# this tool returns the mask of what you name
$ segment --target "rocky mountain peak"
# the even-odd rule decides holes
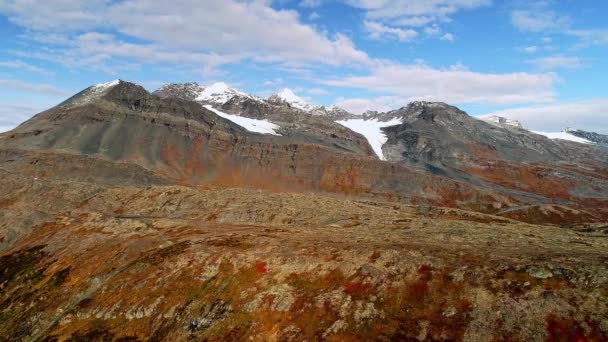
[[[365,112],[362,116],[364,120],[375,120],[385,122],[396,119],[400,119],[408,121],[424,120],[433,121],[440,117],[451,120],[468,116],[466,113],[455,107],[442,102],[414,101],[405,106],[398,109],[386,112],[369,111]]]
[[[188,83],[172,83],[164,85],[154,92],[154,94],[162,98],[173,97],[180,98],[186,100],[195,100],[198,95],[205,89],[196,82],[190,82]]]
[[[491,116],[487,116],[481,117],[482,120],[493,125],[500,127],[506,128],[510,128],[515,127],[515,128],[524,129],[524,127],[519,121],[505,117],[500,116],[496,115],[489,115]]]
[[[189,82],[191,83],[172,84],[164,85],[153,93],[161,98],[172,97],[176,97],[187,100],[196,101],[203,104],[210,104],[216,106],[221,106],[236,97],[243,98],[260,100],[259,98],[245,93],[239,90],[230,87],[224,82],[218,82],[205,86],[201,86],[195,82]]]
[[[118,79],[112,81],[93,85],[73,96],[59,105],[61,107],[69,107],[85,105],[102,98],[112,101],[119,98],[140,96],[143,94],[147,94],[147,91],[141,86],[134,83],[128,82]]]
[[[288,104],[292,107],[305,111],[310,111],[314,109],[314,107],[308,103],[303,99],[295,94],[291,89],[286,88],[281,91],[269,97],[267,101],[274,103],[284,103]]]

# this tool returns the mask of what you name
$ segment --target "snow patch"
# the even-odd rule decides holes
[[[368,120],[356,119],[337,121],[335,122],[363,135],[367,139],[374,151],[381,160],[386,160],[383,154],[382,147],[388,139],[381,128],[398,125],[402,123],[400,119],[396,118],[386,122],[379,121],[375,119]]]
[[[594,143],[586,139],[578,137],[568,133],[569,132],[549,132],[535,131],[531,131],[534,133],[545,136],[551,139],[558,139],[576,142],[579,143],[588,144],[592,144]]]
[[[244,128],[249,131],[263,134],[267,134],[281,136],[274,131],[280,127],[266,120],[262,120],[252,119],[235,115],[225,113],[218,110],[214,108],[210,105],[205,105],[204,107],[209,110],[221,117],[231,121],[236,124]]]
[[[102,83],[98,84],[93,87],[95,91],[104,91],[110,88],[119,84],[120,82],[120,80],[116,79],[118,80],[110,81],[112,82]]]
[[[255,97],[235,89],[229,87],[225,82],[220,82],[204,87],[203,89],[196,98],[196,101],[207,102],[223,105],[234,97],[237,96],[248,98],[255,99]]]

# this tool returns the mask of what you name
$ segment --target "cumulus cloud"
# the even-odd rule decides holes
[[[604,29],[598,29],[594,30],[568,30],[565,34],[579,38],[583,45],[608,45],[608,30]]]
[[[0,61],[0,67],[6,68],[19,69],[31,72],[48,75],[52,74],[52,73],[48,71],[38,67],[24,62],[19,60],[13,60],[11,61]]]
[[[409,41],[417,37],[418,33],[414,30],[410,29],[402,29],[398,28],[390,27],[378,22],[364,21],[364,26],[368,34],[369,38],[377,40],[391,39],[395,39],[404,42]]]
[[[314,88],[306,90],[309,94],[316,95],[325,95],[329,94],[329,91],[325,90],[327,89],[317,88]]]
[[[576,38],[579,40],[579,46],[594,45],[608,45],[608,29],[578,29],[573,27],[571,18],[569,16],[560,14],[552,9],[552,1],[531,1],[521,8],[511,12],[511,19],[513,26],[522,31],[529,32],[541,33],[545,32],[559,34]],[[540,40],[545,44],[549,44],[554,40],[550,37],[544,37]]]
[[[530,63],[536,66],[541,69],[546,70],[551,70],[567,68],[577,68],[581,66],[581,60],[577,57],[573,57],[558,55],[550,56],[533,59],[528,61]]]
[[[321,6],[323,2],[322,0],[302,0],[301,2],[300,0],[299,6],[307,8],[316,8]]]
[[[539,32],[559,30],[568,26],[570,21],[568,17],[559,15],[552,11],[535,9],[533,10],[517,10],[512,12],[511,17],[512,22],[515,27],[523,31]]]
[[[487,115],[499,115],[521,121],[528,129],[549,132],[558,132],[566,128],[574,128],[587,130],[605,134],[608,134],[608,98],[601,98],[591,100],[567,103],[561,103],[542,106],[524,107],[504,110],[495,112]]]
[[[10,89],[17,90],[22,90],[30,92],[40,93],[50,95],[64,96],[69,94],[69,92],[63,89],[50,85],[37,83],[35,84],[13,79],[0,79],[0,88]]]
[[[352,6],[366,10],[366,15],[368,19],[389,22],[405,26],[423,26],[433,22],[442,21],[451,21],[450,16],[459,11],[477,8],[491,4],[491,0],[410,0],[406,1],[400,0],[344,0]]]
[[[439,38],[441,39],[439,40],[448,41],[454,41],[455,38],[453,34],[451,33],[447,33],[445,34]]]
[[[169,2],[138,0],[115,2],[108,0],[49,0],[42,3],[25,0],[7,0],[0,5],[0,12],[6,13],[11,21],[35,31],[51,32],[56,35],[58,31],[68,38],[68,46],[83,51],[93,43],[96,50],[104,50],[108,57],[129,54],[120,51],[119,47],[135,50],[133,54],[141,56],[143,61],[172,59],[176,56],[187,56],[189,60],[195,59],[203,63],[218,64],[218,59],[237,60],[252,59],[261,62],[271,62],[293,64],[319,63],[329,65],[364,64],[370,61],[366,53],[357,49],[349,38],[340,34],[329,36],[301,22],[297,11],[273,9],[268,1],[206,0],[176,0]],[[97,33],[108,27],[134,39],[127,43]]]
[[[308,17],[308,19],[312,21],[317,20],[321,18],[321,15],[320,14],[316,12],[312,12]]]
[[[42,111],[43,109],[36,107],[26,105],[4,104],[0,104],[0,132],[9,131],[16,127],[21,123],[27,120],[35,114]]]
[[[42,1],[20,0],[5,0],[0,3],[0,12],[6,13],[11,21],[19,25],[27,27],[36,30],[48,30],[56,32],[91,28],[102,23],[104,19],[103,14],[111,0],[56,0]]]
[[[469,103],[502,104],[535,103],[552,101],[554,97],[553,87],[557,77],[551,73],[534,74],[524,73],[489,74],[474,72],[460,66],[446,69],[438,69],[422,64],[407,65],[392,63],[378,63],[369,75],[359,76],[352,76],[329,79],[321,82],[331,86],[358,88],[376,92],[392,94],[400,97],[407,102],[414,100],[420,100],[441,101],[462,104]]]

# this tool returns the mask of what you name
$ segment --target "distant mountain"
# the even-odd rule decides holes
[[[303,99],[295,94],[292,90],[286,88],[280,92],[272,95],[268,98],[268,102],[275,103],[283,103],[287,104],[292,107],[308,112],[312,111],[316,107],[306,102],[304,99]]]
[[[227,83],[221,82],[216,83],[206,86],[202,86],[195,82],[190,83],[176,84],[168,84],[163,86],[154,92],[154,94],[164,98],[169,97],[176,97],[188,100],[200,102],[204,104],[218,105],[220,106],[234,98],[255,100],[260,101],[262,100],[255,96],[247,94],[236,89],[228,87]]]
[[[574,196],[593,197],[608,193],[608,183],[599,180],[607,165],[608,155],[591,144],[575,144],[569,141],[551,139],[524,129],[513,121],[496,118],[489,122],[472,117],[455,107],[444,103],[432,102],[413,102],[407,106],[387,112],[368,112],[358,118],[338,122],[366,136],[381,159],[419,168],[435,174],[503,192],[521,199],[546,201],[570,199]],[[594,172],[587,175],[570,165],[584,165]],[[514,215],[522,214],[513,210]],[[600,189],[597,184],[603,184]]]
[[[501,195],[417,170],[405,164],[386,163],[379,160],[365,137],[327,118],[249,98],[242,102],[254,107],[259,105],[266,119],[254,119],[229,113],[224,110],[240,95],[234,96],[221,107],[201,103],[200,92],[209,88],[194,84],[163,87],[153,95],[139,85],[122,80],[87,88],[57,106],[38,114],[12,131],[0,134],[0,169],[17,174],[25,173],[35,178],[90,182],[113,185],[139,185],[154,184],[207,185],[227,187],[252,187],[265,189],[346,194],[362,198],[398,198],[433,203],[437,205],[452,204],[455,199],[465,207],[468,201],[478,198],[475,202],[505,202]],[[224,90],[210,95],[222,94]]]
[[[354,153],[372,156],[375,155],[367,140],[362,136],[343,126],[334,122],[337,120],[355,116],[338,107],[313,106],[307,103],[288,89],[264,99],[229,87],[224,83],[219,82],[208,86],[201,86],[197,83],[169,84],[158,89],[153,94],[165,99],[172,98],[178,98],[197,102],[204,106],[209,106],[225,118],[233,118],[241,123],[250,122],[246,120],[240,120],[236,117],[242,117],[255,120],[261,120],[258,125],[267,127],[269,123],[275,125],[277,134],[329,146],[337,147]]]
[[[504,117],[496,115],[492,115],[488,116],[480,117],[480,119],[489,123],[495,125],[502,127],[513,127],[521,129],[524,129],[524,127],[519,121]]]
[[[589,209],[600,205],[608,190],[604,172],[608,167],[608,154],[594,145],[554,140],[514,126],[489,123],[470,116],[456,107],[441,102],[414,102],[404,107],[386,112],[368,112],[361,116],[353,116],[334,107],[317,107],[308,113],[283,101],[268,101],[219,84],[201,86],[195,83],[166,85],[151,94],[139,85],[122,81],[114,81],[87,88],[61,104],[37,115],[14,130],[0,135],[0,150],[5,150],[6,165],[18,172],[18,164],[12,164],[14,151],[27,151],[28,158],[43,158],[38,151],[60,156],[64,160],[78,156],[90,156],[91,163],[97,166],[89,171],[80,161],[78,175],[69,170],[70,162],[47,162],[45,174],[50,175],[101,179],[105,182],[124,182],[129,173],[115,173],[105,162],[120,162],[121,167],[128,165],[139,182],[152,178],[156,182],[182,182],[188,184],[248,185],[275,188],[319,189],[331,192],[368,194],[416,198],[442,205],[467,208],[498,214],[506,208],[512,208],[504,215],[525,220],[562,216],[561,208],[540,213],[522,208],[557,201],[562,205]],[[344,118],[332,117],[331,112],[342,114]]]
[[[586,140],[597,144],[604,147],[608,147],[608,135],[605,135],[597,133],[580,130],[578,130],[567,128],[564,132],[569,134]]]

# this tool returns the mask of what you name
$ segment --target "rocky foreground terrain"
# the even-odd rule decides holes
[[[250,98],[258,106],[272,106],[272,112],[256,119],[268,120],[274,132],[260,135],[237,124],[232,115],[254,119],[233,108],[243,95],[235,93],[221,105],[192,93],[186,99],[178,86],[159,96],[125,81],[88,88],[62,104],[39,114],[13,131],[0,135],[0,341],[176,341],[189,340],[318,341],[607,341],[608,335],[608,161],[605,150],[593,146],[549,140],[518,127],[503,127],[476,120],[446,104],[417,103],[390,113],[368,114],[374,122],[400,121],[383,129],[387,139],[382,146],[383,162],[363,135],[335,122],[349,118],[317,115],[286,104]]]

